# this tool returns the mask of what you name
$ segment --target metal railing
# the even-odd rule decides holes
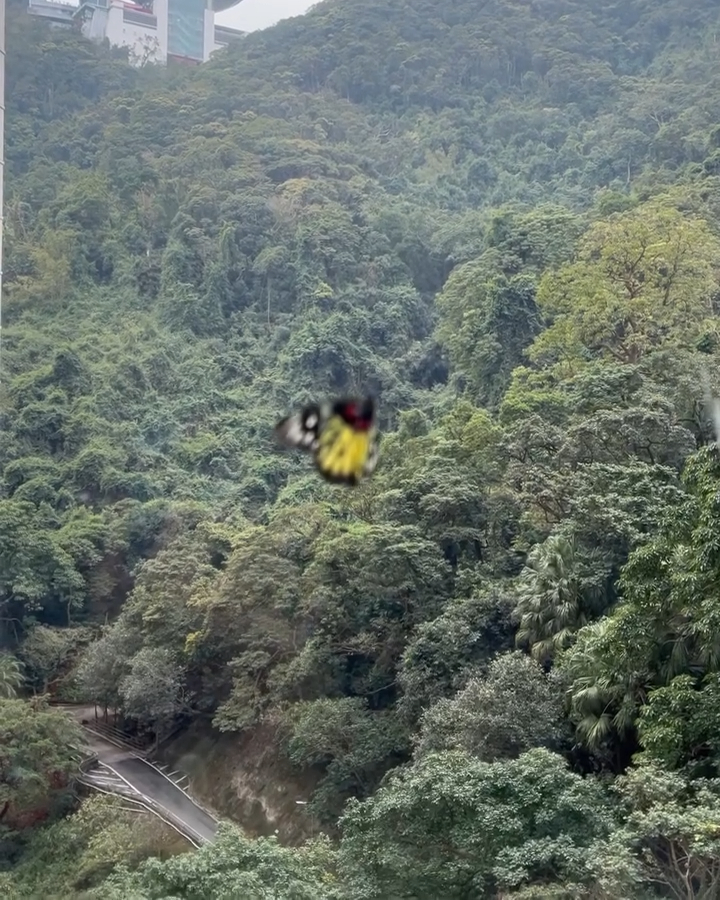
[[[141,792],[109,763],[101,760],[97,753],[89,752],[79,762],[78,782],[106,794],[114,794],[128,799],[151,812],[186,838],[196,847],[208,840],[193,829],[188,823],[151,797]],[[82,728],[102,740],[130,753],[173,785],[187,800],[217,823],[215,815],[195,799],[179,782],[185,780],[188,776],[175,780],[159,764],[146,758],[151,749],[147,743],[99,719],[82,720]],[[78,709],[79,704],[53,700],[50,705]],[[107,777],[95,771],[100,767],[111,773],[116,783],[110,786]],[[176,776],[182,773],[172,772]]]
[[[124,789],[118,785],[112,789],[106,784],[104,779],[93,773],[93,769],[101,764],[97,754],[91,754],[80,763],[77,781],[82,784],[107,795],[114,795],[122,797],[137,807],[137,812],[144,810],[154,815],[186,839],[197,849],[207,841],[193,829],[183,820],[145,794],[141,793],[126,779],[111,766],[102,762],[102,766],[108,770],[124,785]]]

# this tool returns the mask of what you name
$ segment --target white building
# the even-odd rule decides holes
[[[223,26],[215,26],[214,14],[237,4],[241,0],[142,0],[138,3],[127,0],[81,0],[79,6],[55,0],[29,0],[29,13],[69,26],[79,21],[82,32],[92,40],[101,41],[107,38],[111,45],[128,46],[131,62],[140,65],[148,61],[164,63],[169,59],[193,63],[205,62],[215,50],[244,36],[243,32]]]

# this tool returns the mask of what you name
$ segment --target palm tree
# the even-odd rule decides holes
[[[14,655],[6,651],[0,652],[0,697],[7,699],[11,699],[17,696],[18,690],[24,681],[21,662]]]
[[[599,554],[592,552],[581,559],[574,537],[556,532],[533,548],[519,577],[517,587],[518,602],[514,611],[519,623],[516,639],[518,646],[529,646],[532,657],[542,664],[551,662],[556,653],[570,644],[577,630],[604,612],[607,606],[606,578]]]

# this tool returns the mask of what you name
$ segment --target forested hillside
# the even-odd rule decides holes
[[[20,0],[8,0],[7,123],[0,473],[0,737],[13,751],[0,759],[0,886],[10,896],[134,900],[273,898],[280,900],[637,900],[720,897],[720,471],[711,397],[720,394],[720,6],[713,0],[324,0],[307,15],[250,36],[198,68],[130,68],[123,54],[29,19]],[[191,854],[97,798],[77,808],[68,792],[79,736],[47,696],[119,709],[131,725],[161,741],[178,728],[248,745],[257,734],[307,786],[310,841],[295,848],[223,826],[217,843]],[[272,425],[296,405],[337,393],[377,393],[383,452],[374,478],[354,490],[329,486],[300,457],[275,445]],[[234,809],[229,780],[221,811]]]

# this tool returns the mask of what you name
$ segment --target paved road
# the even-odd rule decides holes
[[[96,754],[101,763],[113,770],[129,783],[142,797],[148,798],[158,806],[161,812],[169,814],[167,818],[184,826],[183,830],[198,843],[210,842],[215,839],[218,822],[200,807],[182,790],[159,771],[139,757],[131,750],[114,745],[86,727],[85,732],[89,749]],[[80,721],[86,714],[84,709],[68,709]]]
[[[203,842],[211,842],[216,838],[217,822],[207,813],[195,804],[184,792],[142,759],[136,758],[128,754],[125,758],[117,759],[108,764],[142,794],[148,797],[174,817],[185,823]],[[106,761],[98,754],[102,762]]]

